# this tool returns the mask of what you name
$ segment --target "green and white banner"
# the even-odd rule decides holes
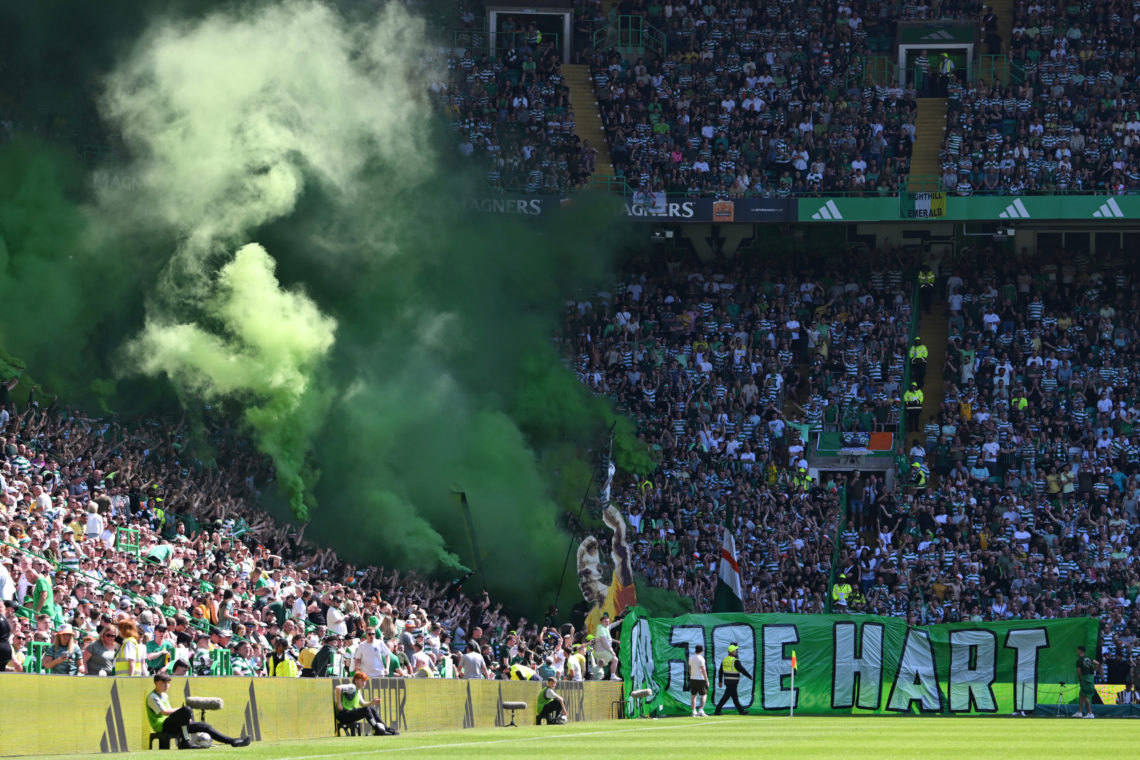
[[[904,193],[896,197],[869,197],[799,198],[796,205],[798,222],[864,222],[906,220],[920,220],[966,222],[980,221],[1017,222],[1079,221],[1097,225],[1134,221],[1140,217],[1140,196],[1073,195],[981,196],[962,197],[940,193]]]
[[[1076,646],[1083,645],[1095,652],[1099,624],[1092,618],[947,624],[909,627],[902,619],[876,616],[761,614],[688,615],[669,619],[643,618],[634,607],[624,619],[620,641],[627,715],[642,709],[648,714],[678,715],[690,713],[686,661],[696,645],[703,644],[710,681],[709,712],[724,691],[717,683],[720,666],[730,644],[739,646],[737,655],[752,678],[742,678],[739,688],[741,704],[752,713],[787,712],[793,704],[797,714],[877,713],[884,714],[991,714],[1033,710],[1037,703],[1071,702],[1077,699]],[[631,691],[649,689],[652,694],[641,706],[630,699]],[[798,657],[798,669],[792,686],[792,650]]]

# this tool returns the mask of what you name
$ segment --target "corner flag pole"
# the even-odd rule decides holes
[[[791,664],[792,668],[791,673],[790,690],[789,717],[794,717],[794,707],[796,699],[795,684],[795,677],[798,666],[797,657],[794,649],[792,652]]]

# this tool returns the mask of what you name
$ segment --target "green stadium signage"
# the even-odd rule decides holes
[[[863,222],[905,220],[928,220],[962,222],[984,221],[1005,222],[1032,221],[1081,221],[1095,224],[1140,219],[1140,196],[1073,195],[995,196],[959,197],[948,193],[934,192],[913,192],[897,197],[798,198],[798,221],[803,222]]]
[[[651,690],[643,709],[657,714],[678,715],[690,713],[686,662],[698,643],[704,646],[710,681],[710,704],[716,704],[724,690],[717,684],[720,664],[732,643],[739,647],[737,655],[752,678],[742,678],[739,689],[741,704],[754,714],[794,711],[805,714],[996,714],[1033,710],[1038,703],[1056,704],[1076,700],[1076,646],[1083,645],[1094,651],[1099,625],[1094,619],[1029,620],[908,626],[906,619],[861,615],[732,614],[690,615],[670,619],[642,618],[634,608],[624,619],[620,644],[628,711],[639,708],[628,699],[633,690]],[[793,651],[799,662],[792,686]]]

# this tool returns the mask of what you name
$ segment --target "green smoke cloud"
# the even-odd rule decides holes
[[[450,151],[447,125],[437,123],[424,94],[445,78],[424,24],[393,3],[373,19],[347,21],[327,4],[294,1],[165,19],[150,25],[101,81],[100,110],[122,142],[123,152],[103,168],[117,181],[100,183],[89,209],[58,191],[60,211],[81,216],[75,239],[114,240],[90,256],[124,262],[119,290],[130,300],[129,316],[104,316],[76,342],[129,384],[131,371],[168,381],[188,408],[210,401],[235,412],[276,467],[282,507],[310,523],[305,536],[333,545],[352,560],[441,572],[477,565],[453,487],[466,492],[489,587],[521,610],[544,606],[555,591],[569,539],[559,526],[561,513],[575,507],[589,478],[591,451],[614,417],[607,405],[587,395],[564,365],[553,339],[567,300],[603,281],[627,230],[608,199],[581,198],[555,222],[537,224],[461,212],[463,202],[486,188]],[[614,449],[629,468],[652,466],[625,422]],[[98,299],[83,288],[71,299],[82,306]],[[60,331],[69,331],[77,320],[60,318]],[[266,494],[266,508],[279,509],[273,494]]]
[[[360,173],[370,162],[401,163],[401,172],[391,174],[390,192],[416,186],[429,172],[432,154],[420,128],[428,109],[420,79],[411,76],[423,38],[423,24],[391,4],[375,23],[351,27],[324,4],[288,3],[241,15],[217,14],[195,21],[157,25],[107,81],[103,108],[136,158],[129,170],[136,182],[103,191],[102,204],[128,218],[137,210],[140,227],[158,222],[184,238],[164,274],[162,298],[153,299],[145,331],[129,348],[143,373],[165,375],[180,392],[208,399],[237,399],[261,449],[271,456],[295,517],[307,518],[307,487],[303,477],[311,422],[321,417],[319,394],[306,393],[331,344],[334,326],[304,294],[282,292],[265,249],[246,244],[215,278],[212,270],[259,226],[291,213],[308,182],[341,196],[364,191]],[[135,187],[146,188],[147,203],[133,204]],[[186,312],[202,312],[186,322]]]
[[[323,314],[304,293],[281,290],[274,273],[275,265],[261,245],[249,244],[239,250],[232,261],[223,266],[212,284],[210,299],[202,308],[204,318],[213,322],[209,331],[197,323],[169,323],[160,316],[149,319],[141,335],[129,345],[129,354],[145,374],[166,374],[182,392],[207,400],[234,397],[244,404],[244,416],[261,450],[272,457],[296,517],[307,517],[306,486],[302,475],[308,439],[313,430],[314,412],[324,408],[322,395],[313,388],[312,379],[333,342],[336,322]]]

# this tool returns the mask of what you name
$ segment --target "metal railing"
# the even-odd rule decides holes
[[[866,58],[862,74],[862,83],[880,86],[892,86],[898,84],[898,65],[896,61],[885,55],[873,55]]]
[[[468,55],[483,56],[506,50],[513,44],[517,47],[525,43],[533,48],[546,48],[552,46],[556,51],[561,49],[561,35],[555,32],[539,33],[537,42],[533,41],[527,30],[503,31],[498,32],[495,39],[497,49],[492,49],[490,32],[485,28],[482,29],[459,29],[444,33],[442,44],[450,44],[455,51],[464,50]]]
[[[596,50],[603,51],[617,49],[621,52],[649,52],[663,56],[667,50],[667,40],[664,32],[651,24],[643,16],[633,15],[619,15],[616,20],[606,24],[593,34],[593,46]]]
[[[941,178],[936,175],[919,175],[911,174],[904,178],[899,187],[899,196],[901,200],[905,193],[912,192],[947,192]]]
[[[996,81],[1000,81],[1004,84],[1010,84],[1010,62],[1008,56],[1001,54],[994,55],[988,54],[981,54],[977,56],[974,77],[987,84],[992,84]]]

